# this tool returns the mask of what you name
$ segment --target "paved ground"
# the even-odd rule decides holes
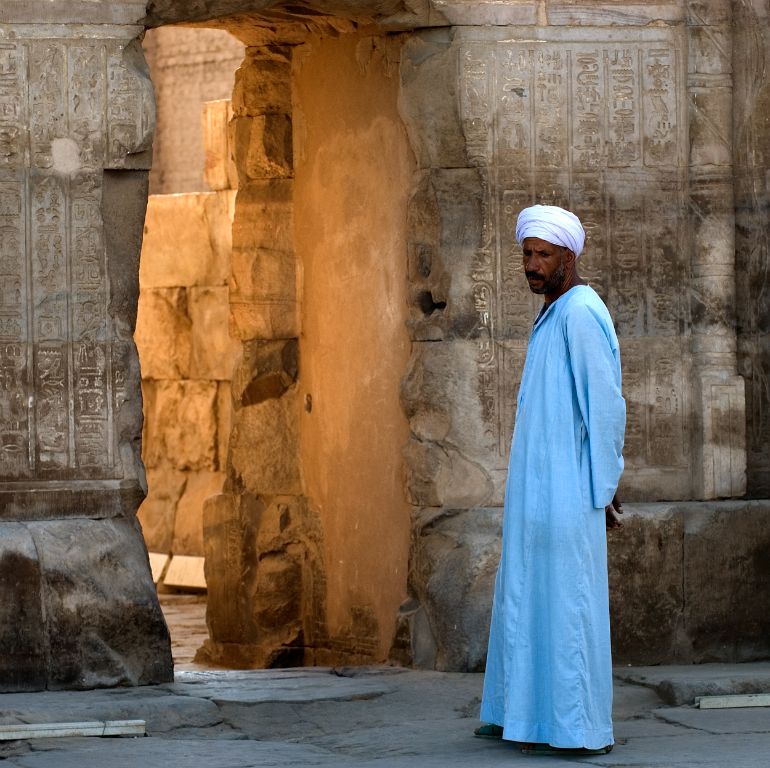
[[[770,767],[770,709],[698,710],[691,705],[692,696],[706,693],[770,691],[770,664],[617,669],[615,718],[617,746],[610,755],[579,760],[523,756],[510,744],[473,738],[482,680],[481,675],[420,672],[389,667],[266,671],[228,671],[203,669],[189,663],[191,648],[185,650],[184,633],[179,631],[175,651],[179,666],[175,683],[152,688],[0,695],[0,721],[5,723],[121,719],[146,719],[149,738],[69,738],[0,743],[0,756],[6,768],[142,768],[148,766],[226,768],[321,766],[347,768],[437,768],[577,765],[658,768],[760,768]],[[191,638],[202,632],[202,603],[175,603],[176,620]]]

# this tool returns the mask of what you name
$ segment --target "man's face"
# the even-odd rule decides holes
[[[523,240],[523,264],[527,281],[532,292],[536,294],[554,294],[560,290],[564,282],[566,271],[566,263],[567,249],[536,237],[528,237]]]

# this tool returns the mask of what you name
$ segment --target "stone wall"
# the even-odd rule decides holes
[[[147,472],[148,494],[138,513],[149,550],[166,554],[204,556],[202,518],[204,499],[222,491],[230,428],[230,381],[239,347],[228,334],[229,303],[228,298],[235,191],[224,190],[208,193],[151,196],[146,217],[140,267],[140,293],[135,337],[141,362],[144,408],[143,459]]]
[[[232,29],[249,47],[234,87],[232,131],[238,180],[229,289],[231,331],[241,346],[231,384],[232,421],[224,491],[205,505],[203,540],[210,591],[208,657],[257,666],[380,659],[404,555],[401,505],[384,510],[370,550],[354,528],[377,514],[373,507],[353,515],[361,443],[350,441],[326,487],[317,451],[332,423],[359,419],[363,403],[325,373],[308,342],[331,343],[320,331],[348,323],[331,354],[336,366],[346,364],[345,348],[373,327],[341,305],[337,325],[323,312],[326,295],[346,297],[335,255],[351,246],[325,231],[315,245],[301,227],[325,193],[338,231],[346,215],[361,234],[367,178],[386,218],[373,222],[361,252],[384,254],[364,293],[384,319],[391,350],[349,363],[353,379],[367,359],[381,364],[368,389],[383,393],[370,412],[389,414],[381,455],[391,457],[404,423],[394,416],[394,378],[404,371],[401,398],[409,429],[404,468],[412,515],[408,599],[401,609],[394,648],[403,659],[448,669],[481,667],[513,410],[533,302],[521,280],[512,226],[517,207],[539,200],[575,207],[590,229],[584,268],[616,317],[624,358],[629,417],[624,494],[639,501],[676,500],[680,505],[644,508],[611,543],[616,645],[625,660],[750,658],[769,653],[764,607],[770,594],[762,552],[767,503],[710,502],[767,489],[766,166],[766,8],[722,1],[624,5],[616,3],[339,0],[301,2],[227,0],[94,3],[5,0],[0,10],[0,242],[3,439],[0,459],[3,583],[13,584],[0,644],[9,663],[3,684],[19,686],[143,682],[169,677],[168,648],[133,515],[142,495],[138,367],[131,337],[136,307],[136,270],[153,113],[138,37],[143,27],[193,21]],[[406,262],[409,360],[400,372],[399,289],[385,291],[400,248]],[[365,147],[372,169],[356,196],[321,187],[312,175],[326,170],[337,180],[344,162],[361,169]],[[320,38],[308,60],[350,66],[328,82],[328,107],[303,89],[324,81],[324,72],[302,69],[298,47]],[[158,285],[161,310],[184,326],[183,304],[200,284]],[[396,97],[418,170],[410,182],[408,154],[393,118]],[[394,489],[369,466],[371,485],[385,502]],[[162,362],[181,372],[193,351],[188,359],[183,344]],[[188,463],[225,453],[209,441]],[[14,605],[37,605],[22,627]],[[346,148],[337,165],[323,155],[326,147]],[[382,614],[367,609],[384,582]],[[397,85],[386,77],[393,58],[400,59]],[[299,159],[303,141],[316,155]],[[299,115],[315,99],[317,115]]]
[[[144,474],[140,459],[141,408],[139,366],[132,337],[138,292],[138,256],[145,210],[153,115],[152,91],[137,38],[142,30],[121,7],[108,19],[64,15],[50,4],[9,2],[0,11],[0,369],[0,576],[4,593],[0,626],[0,689],[64,688],[160,682],[172,679],[170,646],[135,513],[143,494]]]
[[[150,194],[165,194],[206,191],[210,189],[204,177],[204,142],[200,109],[204,102],[227,99],[231,96],[235,72],[244,57],[244,45],[224,30],[176,27],[147,30],[143,43],[156,95],[158,107],[153,147],[153,166],[150,176]]]

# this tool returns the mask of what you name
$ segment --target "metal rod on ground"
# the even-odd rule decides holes
[[[770,707],[770,693],[760,693],[756,694],[744,694],[728,695],[706,696],[696,697],[695,702],[696,706],[702,709],[718,709],[752,707]]]
[[[52,723],[0,725],[0,741],[79,736],[146,736],[146,722],[142,720],[108,720],[106,721],[68,722]]]

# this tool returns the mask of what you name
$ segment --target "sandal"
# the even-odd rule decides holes
[[[522,745],[521,750],[522,754],[529,755],[556,756],[594,756],[607,754],[612,751],[613,745],[609,745],[597,749],[581,748],[559,748],[546,744],[533,743]]]
[[[503,729],[501,726],[494,724],[484,724],[474,730],[474,736],[481,738],[486,738],[499,740],[503,738]]]

